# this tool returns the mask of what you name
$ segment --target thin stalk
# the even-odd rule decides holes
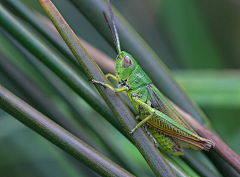
[[[75,102],[73,96],[68,92],[72,90],[66,88],[64,83],[57,77],[45,66],[39,61],[30,53],[16,42],[9,39],[15,46],[23,55],[30,64],[37,72],[41,73],[41,80],[53,90],[52,92],[63,100],[69,108],[71,113],[79,123],[83,126],[88,128],[90,132],[91,132],[97,137],[98,137],[101,142],[104,146],[109,152],[117,161],[116,162],[124,168],[130,172],[137,175],[138,174],[144,174],[144,171],[139,170],[139,169],[135,171],[135,174],[131,170],[131,166],[136,165],[136,170],[138,165],[128,163],[128,160],[123,158],[126,157],[118,151],[119,146],[113,143],[107,132],[104,128],[99,121],[97,116],[90,115],[83,109]],[[97,148],[80,136],[74,133],[75,128],[71,129],[66,128],[60,124],[63,127],[75,135],[79,138],[83,140],[96,149]],[[55,117],[61,120],[66,120],[66,118],[61,118],[57,116]],[[47,104],[46,107],[48,109],[53,110]],[[34,102],[38,102],[37,98]],[[95,126],[98,125],[98,128]],[[1,57],[0,62],[1,64]],[[55,119],[50,118],[53,120]],[[130,158],[132,157],[127,157]]]
[[[68,59],[72,62],[72,64],[76,66],[78,69],[82,70],[82,69],[78,63],[74,56],[64,43],[60,42],[58,35],[53,33],[52,31],[45,27],[45,26],[41,20],[32,12],[23,4],[19,1],[13,1],[9,0],[11,1],[3,1],[5,2],[3,3],[8,5],[25,20],[37,30],[43,36],[55,47]]]
[[[7,77],[13,84],[27,99],[32,105],[44,114],[51,118],[54,121],[72,133],[79,138],[83,139],[86,142],[92,146],[92,144],[91,143],[87,141],[86,137],[77,129],[77,127],[72,124],[67,117],[60,113],[47,97],[35,83],[35,82],[28,77],[24,74],[15,66],[9,61],[0,54],[0,69]]]
[[[48,0],[38,0],[47,14],[53,23],[68,46],[79,62],[90,79],[95,79],[102,82],[110,84],[107,80],[94,61],[89,55],[86,50],[82,46],[82,45],[77,37],[65,21],[60,14],[53,4]],[[142,130],[136,132],[133,136],[130,136],[131,139],[148,163],[152,169],[156,176],[175,176],[174,172],[170,168],[162,156],[152,144],[150,140]],[[136,121],[132,114],[127,107],[123,102],[119,96],[108,89],[103,88],[98,85],[95,85],[99,92],[102,96],[108,105],[123,127],[128,133],[134,125],[135,126],[137,122]]]
[[[51,57],[49,60],[48,56],[49,57],[48,55],[44,55],[44,57],[40,58],[39,55],[36,55],[36,51],[40,50],[40,54],[42,50],[44,54],[45,50],[49,52],[47,48],[42,45],[35,45],[34,40],[37,38],[33,38],[33,37],[26,29],[26,28],[13,18],[9,18],[5,21],[3,19],[2,21],[4,25],[3,27],[7,27],[8,32],[13,35],[13,37],[19,41],[24,46],[37,57],[46,64],[48,61],[48,60],[52,61],[51,60],[55,61],[56,60],[55,53],[54,55],[51,51]],[[174,161],[170,162],[172,157],[166,156],[165,157],[170,164],[176,172],[178,175],[178,173],[182,174],[186,174],[185,176],[188,176],[187,173],[175,162]],[[112,123],[117,129],[125,135],[125,137],[128,137],[127,134],[121,127],[117,126],[116,126]],[[64,75],[65,71],[65,65],[61,70],[60,66],[60,69]],[[138,123],[132,123],[131,126],[131,128],[135,126]],[[5,24],[5,22],[7,23],[8,21],[9,23],[12,21],[14,22],[12,24]],[[70,68],[67,68],[67,73],[69,73]],[[76,83],[77,82],[80,86],[80,84],[77,79]],[[26,39],[31,38],[32,40],[27,41],[29,40]],[[76,90],[75,86],[71,87]],[[99,107],[103,106],[104,105],[100,104]],[[81,94],[81,91],[79,91],[78,94]],[[146,140],[143,139],[143,141],[148,141],[148,139]],[[48,64],[47,65],[51,70],[51,65],[50,68]],[[119,108],[119,110],[125,110],[123,109]],[[156,150],[154,147],[154,151]],[[23,38],[20,37],[23,36]],[[64,80],[65,82],[67,81],[65,80]],[[115,105],[118,106],[118,104]],[[97,108],[95,107],[94,107],[95,109]],[[104,116],[107,117],[107,115]],[[32,48],[33,46],[33,50]]]
[[[213,129],[211,123],[200,109],[186,94],[177,83],[169,70],[160,59],[145,42],[139,35],[116,9],[112,6],[120,38],[122,48],[123,48],[133,55],[140,65],[144,70],[149,75],[153,82],[161,91],[165,95],[174,102],[182,109],[191,115],[197,120],[203,124],[210,129]],[[103,17],[102,11],[108,12],[106,1],[100,0],[70,0],[81,12],[108,42],[114,49],[115,47],[108,28]]]
[[[145,42],[137,33],[125,19],[113,8],[115,16],[116,24],[118,24],[119,34],[122,47],[128,50],[126,51],[129,52],[136,58],[140,65],[148,74],[153,81],[154,84],[170,99],[185,111],[197,120],[206,127],[216,133],[210,122],[205,115],[200,109],[185,93],[178,85],[174,79],[171,73],[167,68]],[[105,23],[102,15],[102,11],[108,11],[106,4],[106,1],[100,0],[70,0],[82,13],[92,24],[101,34],[114,48],[114,44],[111,37],[109,34],[107,25],[102,25]]]
[[[222,159],[221,161],[222,165],[227,167],[230,165],[227,165],[230,164],[236,171],[240,173],[240,157],[229,147],[217,136],[209,130],[204,127],[197,121],[192,117],[179,108],[173,103],[172,102],[173,105],[176,109],[187,121],[200,136],[205,137],[206,137],[214,142],[215,142],[215,146],[214,151],[213,151],[211,150],[207,155],[211,156],[211,158],[210,159],[217,164],[217,163],[221,163],[220,162],[213,159],[212,157],[217,155],[213,152],[217,152],[220,157],[221,158],[225,160],[225,163]],[[227,162],[228,164],[225,164]],[[220,170],[222,170],[221,167]],[[227,170],[225,169],[224,169],[225,171]]]
[[[2,27],[18,41],[26,48],[37,58],[41,61],[62,79],[66,83],[79,95],[85,100],[98,112],[102,115],[123,134],[127,134],[122,130],[121,126],[104,102],[86,82],[82,79],[80,75],[73,70],[53,52],[39,39],[30,32],[26,27],[13,17],[13,15],[7,11],[4,7],[0,6],[0,19]]]
[[[14,95],[2,86],[0,84],[0,108],[8,113],[33,130],[38,133],[51,142],[71,155],[99,174],[103,176],[134,176],[123,169],[119,166],[102,155],[79,139],[61,127],[27,104]]]

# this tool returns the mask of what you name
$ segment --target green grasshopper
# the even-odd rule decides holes
[[[207,151],[215,146],[214,142],[204,138],[200,137],[182,117],[163,95],[153,84],[151,80],[138,64],[134,58],[128,53],[121,50],[120,43],[114,18],[113,13],[111,9],[110,0],[108,0],[108,6],[113,26],[114,32],[112,29],[104,12],[103,11],[104,16],[112,35],[118,54],[116,58],[115,71],[115,75],[109,74],[105,75],[108,79],[112,79],[119,82],[119,88],[114,88],[110,85],[95,80],[91,80],[93,83],[101,85],[117,93],[125,91],[137,113],[141,121],[130,133],[131,134],[141,126],[143,126],[157,148],[159,143],[166,152],[175,156],[183,155],[182,147],[183,147],[195,150],[205,150]]]

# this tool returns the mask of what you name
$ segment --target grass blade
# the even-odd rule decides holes
[[[91,87],[89,87],[85,80],[82,79],[80,75],[73,70],[54,53],[50,50],[48,48],[41,40],[36,37],[23,25],[18,21],[7,11],[0,5],[0,14],[1,12],[0,20],[4,29],[9,33],[17,40],[35,56],[53,71],[77,93],[91,105],[98,112],[106,118],[121,132],[125,134],[121,127],[119,123],[113,115],[102,99],[95,93]]]
[[[132,54],[139,64],[150,77],[155,85],[161,90],[161,92],[174,102],[181,108],[185,111],[191,115],[200,122],[206,126],[212,129],[211,124],[204,114],[177,84],[168,68],[164,65],[158,57],[145,42],[131,26],[120,14],[116,9],[112,6],[114,13],[117,26],[119,30],[118,31],[120,38],[121,45],[123,49]],[[107,12],[108,10],[106,4],[103,0],[70,0],[92,24],[107,41],[114,47],[114,45],[108,28],[103,17],[102,12],[103,11]]]
[[[45,11],[69,47],[76,58],[84,69],[89,78],[109,83],[104,76],[95,63],[82,46],[79,40],[74,33],[67,24],[55,7],[50,1],[44,0],[43,1],[39,0],[40,3]],[[137,147],[144,157],[153,171],[157,176],[175,176],[173,172],[166,163],[165,161],[158,151],[152,145],[149,140],[143,132],[139,131],[138,133],[134,134],[131,138],[133,142]],[[120,98],[120,97],[110,91],[110,90],[102,88],[96,84],[96,87],[102,96],[122,125],[127,132],[137,123],[132,114]]]
[[[35,131],[59,147],[80,161],[99,174],[105,176],[113,176],[111,175],[120,176],[134,176],[109,160],[105,157],[101,155],[95,150],[73,135],[49,119],[36,110],[25,103],[10,92],[0,85],[0,105],[1,109],[2,109],[10,114],[21,122]]]

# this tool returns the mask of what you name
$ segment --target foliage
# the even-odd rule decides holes
[[[179,84],[201,108],[207,116],[211,123],[209,127],[215,130],[236,153],[240,155],[240,131],[238,127],[240,123],[239,115],[240,97],[240,79],[238,70],[240,66],[238,58],[239,43],[234,36],[240,36],[239,31],[236,30],[239,25],[236,16],[240,17],[239,4],[233,2],[211,3],[187,0],[179,2],[171,1],[144,1],[134,0],[130,2],[112,0],[113,4],[139,33],[154,51],[173,72],[175,78]],[[87,82],[88,78],[71,54],[69,50],[64,53],[57,44],[66,47],[60,37],[53,32],[46,21],[42,21],[38,13],[44,16],[46,15],[37,1],[26,1],[22,0],[17,3],[19,9],[28,7],[29,12],[28,17],[36,18],[39,28],[34,25],[10,3],[6,1],[4,5],[20,22],[25,24],[32,34],[37,37],[36,43],[43,40],[43,45],[57,56],[62,63],[62,72],[66,71],[64,76],[56,75],[61,72],[56,63],[50,63],[55,59],[50,52],[45,53],[50,59],[48,64],[40,62],[37,58],[42,53],[33,54],[31,46],[25,46],[26,40],[17,41],[15,36],[0,25],[0,84],[39,111],[121,166],[136,176],[153,176],[153,173],[141,155],[130,141],[121,134],[126,134],[115,119],[111,119],[112,114],[98,95],[91,83]],[[1,176],[99,176],[94,172],[90,170],[63,151],[15,120],[1,110],[0,115],[0,157],[0,166]],[[114,59],[116,55],[109,32],[102,16],[89,17],[94,12],[86,8],[87,12],[79,12],[77,1],[54,0],[53,2],[76,34]],[[216,166],[201,152],[187,151],[183,159],[173,158],[189,174],[193,175],[229,176],[230,172],[226,169],[221,170]],[[120,40],[123,44],[123,50],[129,51],[127,44],[130,40],[123,35],[128,33],[119,26]],[[48,37],[44,36],[41,30],[47,31],[58,42],[54,44]],[[157,76],[153,76],[159,85],[166,85]],[[98,4],[90,4],[101,12],[103,7]],[[154,75],[152,68],[144,68],[150,76]],[[77,84],[84,85],[84,90],[77,90]],[[228,24],[228,28],[219,28],[223,24]],[[96,100],[96,102],[89,102],[88,97]],[[89,12],[89,16],[82,15]],[[139,39],[137,34],[133,38]],[[202,113],[203,120],[207,120]],[[106,41],[102,36],[107,36]],[[89,22],[94,23],[93,27]],[[91,22],[92,17],[95,21]],[[107,115],[108,119],[103,118]],[[167,95],[166,91],[162,91]]]

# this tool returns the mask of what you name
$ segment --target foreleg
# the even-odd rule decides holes
[[[110,74],[106,74],[105,76],[107,79],[111,79],[112,80],[117,81],[117,77],[115,75],[108,73]]]
[[[128,91],[130,89],[126,86],[121,87],[123,88],[115,88],[112,86],[108,84],[106,84],[102,82],[97,81],[93,79],[92,78],[91,82],[97,84],[102,85],[100,86],[106,87],[113,91],[113,92],[118,93],[125,91]]]

